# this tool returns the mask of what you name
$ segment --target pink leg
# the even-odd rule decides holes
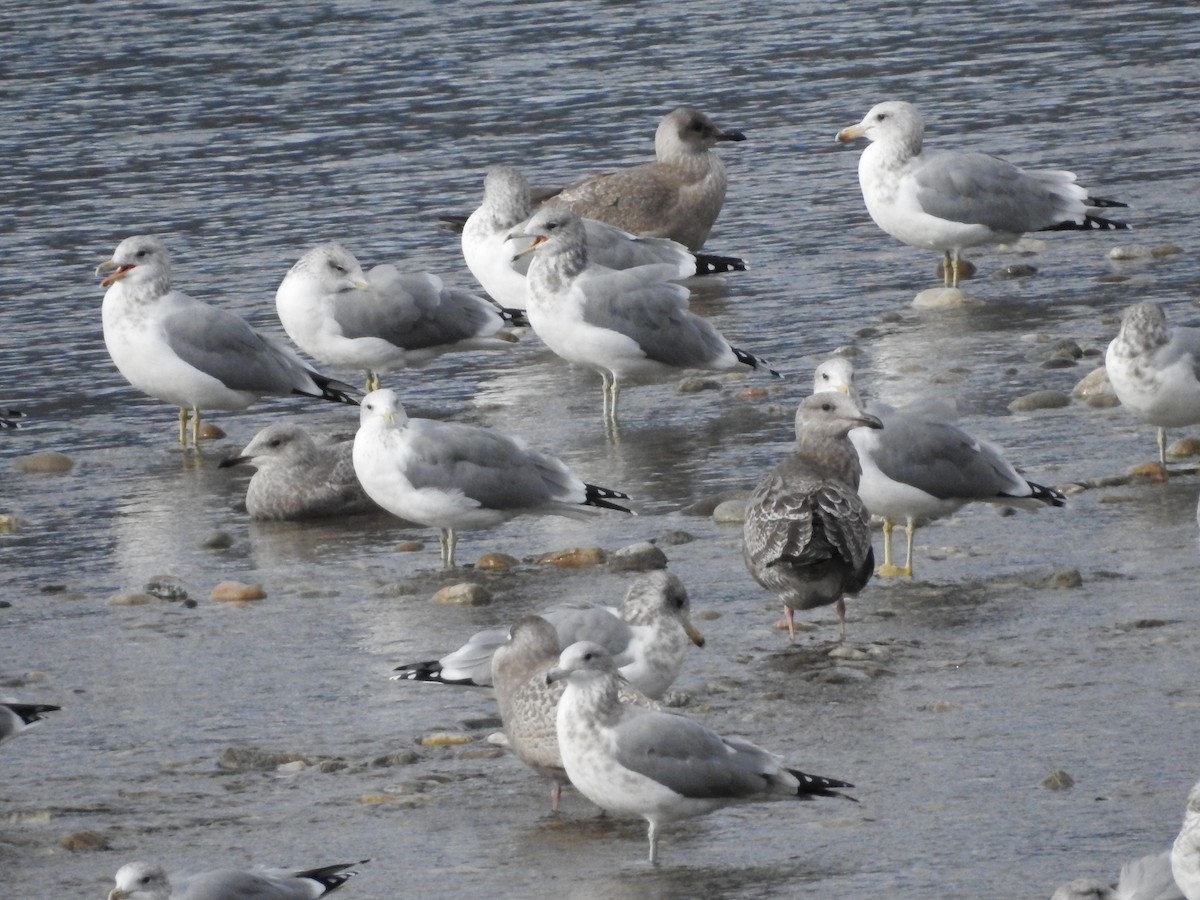
[[[795,634],[794,621],[794,613],[793,609],[785,605],[785,617],[789,633],[789,639],[790,643],[794,643]]]
[[[559,804],[562,791],[562,785],[556,781],[553,785],[551,795],[552,806],[551,808],[552,814],[557,814],[559,809]]]
[[[836,603],[835,607],[838,615],[841,631],[841,639],[844,640],[845,636],[845,622],[846,620],[844,598],[839,598]]]

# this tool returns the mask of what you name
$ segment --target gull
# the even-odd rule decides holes
[[[1025,231],[1130,229],[1128,224],[1094,215],[1090,210],[1128,206],[1118,201],[1090,196],[1086,189],[1076,184],[1076,175],[1063,171],[1026,171],[1002,159],[979,152],[922,149],[924,124],[916,105],[901,101],[888,101],[873,106],[859,124],[840,129],[835,139],[844,143],[864,137],[873,142],[862,153],[859,165],[860,184],[869,215],[882,230],[912,247],[944,251],[944,279],[946,286],[958,287],[961,253],[964,248],[1016,241]]]
[[[528,319],[533,330],[552,351],[564,359],[599,371],[604,384],[604,422],[616,425],[619,381],[631,375],[663,376],[682,369],[730,370],[743,366],[779,376],[766,361],[731,345],[708,321],[688,311],[688,289],[664,278],[660,266],[646,266],[617,271],[590,263],[582,221],[573,211],[560,207],[547,207],[536,213],[514,237],[528,237],[534,241],[525,252],[537,252],[528,273]]]
[[[461,238],[463,255],[469,269],[491,297],[505,306],[523,309],[527,306],[526,276],[531,259],[520,253],[521,246],[508,236],[533,214],[529,181],[512,166],[497,165],[489,169],[485,177],[482,204],[466,219]],[[639,237],[605,222],[583,218],[589,257],[596,263],[616,270],[643,265],[660,264],[674,268],[664,270],[664,278],[685,278],[698,274],[745,270],[745,264],[740,259],[691,252],[679,242],[664,238]]]
[[[651,699],[661,699],[678,675],[685,660],[689,642],[702,648],[706,640],[690,620],[690,599],[680,578],[662,570],[644,574],[632,583],[619,607],[583,602],[563,603],[539,614],[555,628],[559,639],[555,654],[574,642],[586,640],[603,645],[615,659],[624,679]],[[505,629],[495,628],[477,632],[461,647],[439,660],[402,665],[393,679],[482,686],[492,683],[493,655],[506,639]]]
[[[529,767],[552,782],[551,813],[557,813],[563,785],[569,783],[559,750],[556,728],[556,710],[565,687],[562,682],[548,683],[545,676],[557,663],[562,649],[556,627],[541,616],[529,615],[517,620],[508,632],[508,639],[495,650],[492,656],[492,679],[504,733],[513,752]],[[620,701],[657,709],[660,705],[624,680],[619,689]]]
[[[1188,795],[1182,827],[1172,846],[1170,853],[1171,868],[1175,882],[1187,900],[1200,900],[1200,781],[1191,788]]]
[[[601,508],[630,513],[629,509],[612,501],[629,497],[621,492],[585,483],[557,458],[530,448],[518,437],[483,427],[408,417],[394,390],[382,389],[369,393],[362,401],[359,428],[354,439],[353,460],[355,471],[366,493],[385,510],[416,524],[439,528],[443,567],[453,569],[457,531],[492,527],[521,514],[558,515],[581,519]]]
[[[514,339],[501,329],[525,322],[519,311],[502,308],[469,291],[446,287],[438,276],[426,273],[402,273],[393,265],[378,265],[365,274],[355,256],[339,243],[325,243],[310,250],[295,263],[276,291],[276,309],[285,330],[299,348],[329,366],[366,370],[368,392],[380,387],[380,375],[394,370],[425,365],[444,353],[509,348]]]
[[[1125,310],[1120,331],[1107,348],[1105,362],[1108,378],[1120,402],[1138,417],[1158,428],[1157,436],[1160,465],[1166,466],[1167,429],[1200,423],[1200,328],[1168,325],[1163,308],[1154,301],[1144,301]]]
[[[877,429],[884,427],[877,418],[862,411],[848,396],[828,391],[809,396],[800,402],[795,418],[795,449],[761,480],[749,498],[743,528],[743,561],[757,583],[782,597],[790,641],[795,641],[794,610],[835,604],[843,639],[845,634],[845,594],[857,595],[869,581],[874,567],[868,511],[857,493],[861,469],[855,451],[846,434],[860,426]]]
[[[1122,866],[1116,885],[1089,878],[1078,878],[1059,886],[1050,900],[1184,900],[1184,895],[1176,885],[1171,869],[1170,850],[1134,859]]]
[[[587,641],[575,643],[563,651],[558,663],[545,677],[550,684],[565,679],[567,686],[557,709],[556,729],[564,766],[572,785],[601,808],[619,814],[640,815],[649,822],[649,863],[658,864],[658,840],[662,824],[702,815],[733,804],[759,801],[843,796],[836,789],[854,787],[847,782],[811,775],[783,766],[777,756],[740,737],[722,737],[691,718],[678,713],[623,704],[619,698],[620,676],[611,655],[603,648]]]
[[[704,245],[724,203],[727,181],[725,165],[713,149],[718,142],[739,142],[746,139],[742,132],[721,130],[708,116],[690,107],[679,107],[660,119],[655,134],[655,162],[598,174],[563,188],[548,199],[555,204],[568,206],[581,216],[606,222],[637,235],[670,238],[694,252]]]
[[[42,721],[45,713],[59,711],[60,707],[55,705],[22,703],[12,700],[0,701],[0,743],[12,738]]]
[[[290,422],[277,422],[261,430],[237,456],[221,460],[219,468],[247,465],[257,470],[250,480],[246,494],[246,508],[251,518],[258,520],[291,520],[350,515],[378,509],[362,488],[354,471],[352,439],[329,439],[319,442],[301,425]]]
[[[912,554],[915,531],[919,523],[951,514],[969,502],[985,502],[1034,510],[1044,505],[1064,507],[1066,497],[1057,490],[1027,480],[1016,472],[997,445],[977,438],[943,420],[947,413],[945,407],[919,400],[899,408],[880,403],[867,404],[865,408],[882,422],[883,430],[853,429],[848,433],[863,469],[857,492],[870,512],[883,520],[884,562],[876,573],[881,576],[912,575]],[[844,392],[860,405],[853,366],[846,358],[835,357],[817,366],[813,390]],[[902,568],[892,562],[891,541],[895,521],[905,519],[906,559]]]
[[[161,866],[141,861],[124,864],[115,875],[116,886],[108,893],[108,900],[313,900],[333,892],[358,873],[349,867],[369,862],[364,859],[358,863],[337,864],[305,870],[259,869],[243,870],[223,869],[176,876],[172,881]]]
[[[110,273],[100,283],[107,288],[102,305],[103,332],[107,348],[120,373],[136,388],[150,396],[179,407],[180,444],[186,447],[189,411],[194,412],[192,439],[198,445],[202,409],[243,410],[264,395],[303,395],[340,403],[357,403],[350,393],[355,388],[315,372],[284,344],[255,330],[237,314],[208,304],[171,288],[171,260],[161,239],[140,234],[121,241],[111,259],[100,264],[95,274]]]

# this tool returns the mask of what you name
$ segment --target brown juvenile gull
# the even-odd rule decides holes
[[[481,204],[465,222],[461,239],[463,256],[471,272],[491,297],[505,306],[523,309],[527,306],[527,274],[531,258],[520,253],[522,246],[508,236],[533,214],[529,182],[519,171],[511,166],[497,165],[488,170],[484,182],[484,194]],[[661,264],[672,268],[664,269],[664,278],[686,278],[690,276],[745,270],[745,263],[739,259],[692,252],[677,242],[669,239],[634,235],[613,225],[593,219],[583,218],[589,257],[596,264],[615,269],[625,269],[643,265]]]
[[[618,608],[584,602],[567,602],[539,614],[554,626],[558,635],[558,650],[584,639],[603,645],[614,657],[623,677],[652,699],[660,699],[677,677],[686,658],[689,642],[702,648],[706,639],[690,621],[690,601],[684,584],[674,574],[659,570],[643,574],[632,583]],[[463,646],[439,660],[401,665],[393,679],[468,685],[491,684],[493,652],[506,640],[506,631],[500,627],[477,632]]]
[[[649,862],[658,863],[657,844],[662,824],[702,815],[729,805],[758,801],[843,796],[834,789],[854,787],[847,782],[811,775],[781,765],[779,757],[740,737],[722,737],[685,715],[621,703],[620,675],[608,651],[590,642],[578,642],[564,650],[557,665],[545,676],[550,683],[566,680],[567,686],[557,710],[556,729],[564,767],[574,787],[603,809],[619,814],[640,815],[648,821]]]
[[[583,519],[601,509],[632,512],[613,501],[629,498],[623,493],[584,482],[559,459],[528,447],[521,438],[485,427],[408,417],[394,390],[383,389],[369,393],[361,402],[360,425],[354,440],[353,459],[355,471],[368,496],[390,513],[420,525],[439,528],[443,566],[453,569],[457,531],[490,528],[521,514],[558,515]]]
[[[246,509],[253,520],[295,520],[359,514],[379,509],[362,488],[353,467],[353,438],[328,437],[318,440],[301,425],[293,422],[277,422],[261,430],[238,455],[221,461],[219,467],[249,465],[257,470],[250,480],[246,492]]]
[[[914,534],[919,523],[951,514],[969,502],[984,502],[1033,510],[1046,506],[1064,507],[1065,495],[1054,489],[1026,480],[1009,464],[998,445],[976,438],[943,419],[946,411],[942,406],[920,399],[899,408],[880,403],[863,404],[859,399],[852,362],[837,356],[816,367],[813,392],[834,390],[847,394],[855,403],[882,421],[883,429],[853,428],[849,434],[863,471],[857,490],[870,513],[883,519],[884,561],[875,574],[882,576],[911,575]],[[891,540],[894,523],[904,520],[907,550],[903,568],[892,563]]]
[[[569,783],[559,751],[556,729],[556,709],[565,687],[561,682],[551,684],[546,681],[546,673],[557,664],[561,650],[557,629],[542,616],[524,616],[510,628],[507,641],[495,649],[492,659],[492,679],[504,732],[514,753],[535,772],[552,781],[551,810],[557,813],[563,785]],[[621,701],[657,709],[659,705],[623,679],[618,693]]]
[[[1125,310],[1120,331],[1107,348],[1105,362],[1108,378],[1121,404],[1147,423],[1156,425],[1160,465],[1166,466],[1167,428],[1200,424],[1200,328],[1168,325],[1163,308],[1154,301],[1144,301]]]
[[[605,423],[616,424],[620,380],[629,376],[665,376],[687,369],[730,370],[742,367],[764,370],[780,378],[766,361],[732,345],[710,322],[688,311],[688,289],[665,278],[659,266],[645,266],[618,271],[590,264],[582,220],[573,212],[562,207],[546,207],[533,216],[514,237],[533,238],[529,250],[536,254],[528,272],[528,319],[533,330],[550,349],[563,359],[598,371],[603,379]]]
[[[1183,823],[1170,851],[1171,867],[1175,881],[1187,900],[1200,900],[1200,781],[1191,788],[1188,795]]]
[[[377,265],[365,274],[355,256],[339,243],[325,243],[310,250],[295,263],[276,291],[276,310],[286,332],[302,350],[329,366],[366,370],[368,392],[379,388],[381,374],[408,367],[420,367],[446,353],[510,348],[514,339],[501,329],[525,322],[519,310],[507,310],[469,291],[445,286],[438,276],[427,273],[401,273],[394,265]]]
[[[633,234],[669,238],[695,252],[703,246],[723,206],[727,183],[726,166],[713,149],[717,143],[745,141],[744,133],[719,129],[708,116],[690,107],[679,107],[660,119],[655,135],[655,162],[598,174],[563,188],[549,198],[550,202],[571,207],[580,216],[607,222]]]
[[[115,873],[116,886],[108,893],[108,900],[313,900],[335,891],[358,873],[349,867],[369,862],[363,859],[357,863],[338,864],[304,870],[260,869],[241,870],[233,869],[210,870],[191,874],[177,874],[170,880],[162,866],[140,861],[125,864]]]
[[[1177,886],[1171,871],[1170,850],[1132,860],[1121,867],[1118,883],[1114,884],[1087,877],[1075,879],[1059,886],[1050,900],[1184,900],[1185,896]]]
[[[860,184],[869,215],[882,230],[912,247],[944,251],[944,283],[958,287],[961,252],[966,247],[1012,242],[1029,231],[1130,229],[1128,224],[1095,215],[1089,210],[1128,206],[1118,201],[1090,196],[1088,190],[1076,184],[1076,175],[1065,171],[1026,171],[1002,159],[979,152],[952,150],[922,150],[924,124],[916,105],[902,101],[888,101],[873,106],[859,124],[840,129],[835,140],[846,142],[864,137],[872,142],[862,153],[859,165]]]
[[[282,342],[254,330],[239,314],[207,304],[171,288],[171,260],[161,239],[140,234],[121,241],[111,259],[100,264],[96,274],[109,273],[100,283],[107,288],[102,307],[103,331],[107,348],[120,373],[138,390],[179,408],[180,445],[187,446],[187,420],[193,411],[192,443],[198,442],[202,409],[243,410],[264,395],[302,395],[336,402],[356,404],[353,386],[320,375]]]
[[[0,701],[0,743],[12,738],[42,721],[45,713],[59,711],[60,707],[55,705],[23,703],[12,700]]]
[[[845,594],[855,595],[869,582],[874,566],[869,514],[857,491],[861,471],[857,455],[847,435],[855,427],[883,428],[878,418],[863,412],[848,396],[835,392],[823,392],[806,397],[799,405],[795,418],[796,449],[759,483],[748,501],[743,530],[743,557],[750,574],[759,584],[783,598],[790,641],[794,641],[794,611],[835,603],[843,639],[845,634]]]

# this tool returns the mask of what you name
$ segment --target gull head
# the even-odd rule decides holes
[[[669,157],[684,146],[693,152],[706,152],[718,142],[739,142],[747,139],[742,132],[721,129],[705,114],[691,107],[679,107],[663,117],[657,126],[655,138],[656,155],[661,159]]]
[[[241,452],[238,456],[223,459],[217,466],[222,468],[240,465],[249,465],[260,468],[273,463],[300,463],[320,455],[315,441],[301,425],[291,422],[277,422],[261,430]]]
[[[618,669],[610,653],[604,647],[589,641],[578,641],[562,651],[557,665],[546,672],[546,683],[550,684],[563,680],[578,684],[618,676]]]
[[[123,865],[117,872],[115,878],[115,887],[108,893],[108,900],[169,900],[171,888],[167,875],[160,866],[138,861]]]
[[[814,372],[813,393],[818,393],[824,391],[835,391],[851,397],[855,402],[859,402],[858,392],[855,383],[855,373],[853,365],[849,360],[843,357],[834,357],[820,364]]]
[[[365,427],[373,424],[391,426],[398,426],[404,424],[408,417],[395,391],[388,389],[380,389],[367,394],[360,403],[360,426]]]
[[[690,621],[690,600],[683,582],[674,574],[659,570],[643,575],[632,584],[620,608],[622,618],[632,625],[649,626],[662,617],[668,617],[676,619],[694,645],[701,648],[707,643],[703,635]]]
[[[163,242],[156,237],[148,235],[137,235],[125,239],[118,245],[111,258],[99,264],[95,271],[96,276],[104,275],[100,286],[108,287],[123,279],[139,287],[162,281],[162,293],[169,289],[171,266],[169,255]]]
[[[323,294],[333,294],[369,288],[368,280],[355,256],[344,246],[332,242],[319,245],[310,250],[295,263],[285,280],[295,277],[311,279]]]
[[[586,237],[582,219],[570,209],[562,206],[551,205],[542,208],[524,223],[507,236],[506,240],[530,239],[531,243],[518,256],[543,248],[550,250],[571,250],[584,248],[586,244]]]
[[[872,107],[858,124],[841,129],[834,138],[840,142],[848,142],[864,137],[868,140],[901,145],[913,153],[920,153],[924,127],[922,118],[916,106],[904,101],[885,101]]]
[[[532,208],[530,186],[524,175],[515,168],[504,165],[496,165],[489,169],[485,177],[483,203],[493,214],[502,227],[515,227],[530,216]]]
[[[800,402],[795,419],[796,441],[845,438],[852,429],[859,427],[882,429],[883,425],[880,419],[863,411],[848,395],[834,391],[824,391],[812,394]]]

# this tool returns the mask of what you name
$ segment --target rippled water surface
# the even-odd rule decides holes
[[[693,500],[751,485],[787,449],[792,412],[821,353],[855,344],[861,383],[882,399],[904,400],[928,386],[959,401],[965,426],[1002,444],[1034,480],[1061,485],[1116,473],[1151,456],[1154,433],[1123,412],[1082,406],[1013,416],[1007,403],[1043,386],[1067,391],[1096,363],[1125,305],[1152,296],[1176,322],[1193,319],[1200,146],[1194,119],[1200,12],[1180,3],[524,3],[295,3],[61,5],[0,22],[0,224],[6,259],[0,270],[0,403],[27,411],[27,428],[0,434],[0,509],[22,523],[0,537],[0,693],[65,707],[42,727],[1,749],[0,867],[26,898],[102,897],[122,861],[152,857],[173,868],[231,863],[303,865],[370,857],[346,898],[431,895],[551,897],[1043,897],[1074,875],[1114,876],[1123,861],[1167,846],[1197,774],[1195,478],[1082,492],[1065,509],[1006,517],[974,507],[918,533],[918,577],[910,583],[875,582],[850,606],[849,643],[878,653],[872,665],[834,667],[819,654],[837,627],[827,609],[794,649],[774,627],[779,610],[742,569],[737,529],[678,513]],[[473,209],[487,165],[508,161],[547,183],[650,157],[657,117],[686,102],[749,139],[725,148],[730,194],[707,248],[748,258],[750,272],[696,288],[693,305],[738,343],[785,369],[787,381],[725,380],[722,390],[683,394],[672,383],[624,391],[621,441],[605,440],[597,377],[568,369],[530,337],[509,353],[455,358],[388,378],[415,413],[502,426],[560,454],[589,480],[629,490],[643,515],[588,522],[519,520],[459,544],[465,561],[493,548],[522,557],[573,545],[616,547],[686,529],[696,540],[665,548],[710,638],[677,682],[697,716],[770,747],[807,770],[855,781],[860,802],[745,807],[665,829],[661,870],[646,866],[644,823],[601,819],[576,795],[550,820],[543,785],[512,757],[479,758],[495,707],[486,693],[425,690],[387,680],[391,666],[449,649],[473,630],[568,597],[618,600],[632,576],[528,566],[487,580],[495,602],[479,608],[435,607],[428,599],[443,583],[431,534],[401,529],[385,516],[334,524],[262,526],[238,510],[246,475],[215,466],[281,415],[354,429],[349,408],[278,400],[214,417],[230,436],[195,455],[176,450],[173,410],[138,394],[116,373],[103,346],[94,266],[130,233],[157,232],[173,252],[177,285],[279,334],[273,292],[292,262],[317,241],[340,239],[367,265],[390,261],[471,286],[455,237],[435,228],[437,215]],[[912,295],[934,284],[935,256],[893,242],[870,223],[857,189],[857,149],[834,145],[833,133],[892,96],[921,105],[930,146],[972,146],[1032,167],[1073,169],[1092,190],[1130,202],[1133,235],[1038,235],[1015,251],[981,250],[969,292],[987,304],[940,313],[913,310]],[[248,745],[346,763],[289,773],[225,772],[215,764],[224,748]],[[179,578],[198,605],[111,606],[107,601],[165,573]],[[420,749],[412,765],[371,765],[440,729],[471,734],[467,747]],[[207,599],[226,577],[265,585],[267,600],[238,609]],[[54,449],[76,463],[66,475],[19,475],[11,459]],[[1038,339],[1074,338],[1088,355],[1070,369],[1043,368]],[[1135,242],[1184,252],[1138,263],[1109,262],[1108,249]],[[58,839],[86,829],[105,836],[111,852],[67,852]],[[1038,786],[1056,768],[1073,775],[1075,788],[1057,793]],[[1048,577],[1078,568],[1083,586],[1052,590]],[[1031,278],[999,277],[1012,261],[1036,266]],[[426,539],[423,553],[394,553],[401,538]],[[203,548],[214,530],[233,536],[228,550]],[[770,388],[767,401],[738,396],[755,384]]]

